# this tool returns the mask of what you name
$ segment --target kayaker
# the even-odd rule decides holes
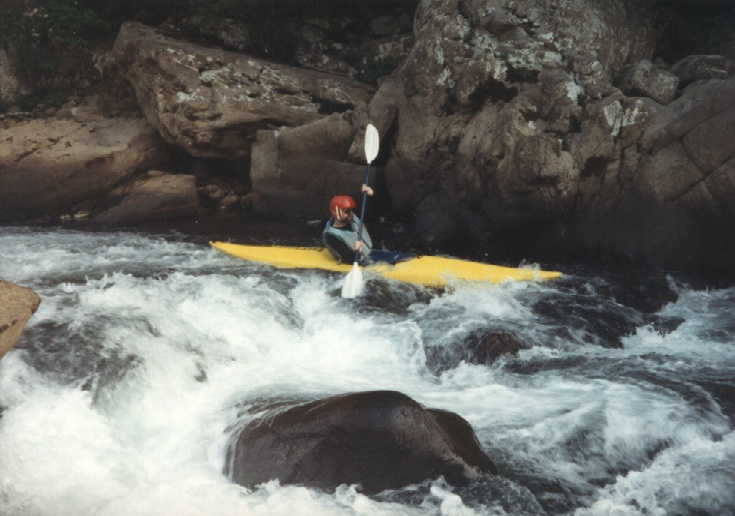
[[[328,221],[322,234],[322,240],[324,244],[336,260],[343,263],[364,262],[368,261],[373,244],[367,229],[363,222],[360,236],[357,232],[360,224],[360,218],[353,212],[357,205],[353,197],[346,195],[337,195],[330,200],[329,209],[331,217]],[[370,186],[363,184],[361,190],[369,196],[373,196],[374,192]]]

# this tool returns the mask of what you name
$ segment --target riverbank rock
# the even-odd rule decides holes
[[[313,122],[331,114],[365,110],[373,92],[372,87],[346,77],[279,64],[247,55],[202,46],[171,38],[152,28],[138,23],[126,23],[121,27],[112,54],[123,74],[133,87],[139,104],[147,119],[159,132],[165,140],[184,149],[192,156],[221,158],[248,157],[257,131],[298,126]]]
[[[35,313],[41,301],[39,296],[29,288],[21,287],[0,279],[0,359],[12,348],[16,343],[31,316]]]
[[[164,143],[149,124],[141,118],[105,118],[98,114],[76,116],[71,112],[67,118],[37,119],[19,122],[6,122],[0,129],[0,221],[19,221],[36,217],[57,215],[71,211],[74,205],[86,201],[93,201],[108,194],[112,189],[137,173],[164,166],[168,159],[168,152]]]
[[[111,207],[93,216],[91,222],[95,224],[124,225],[154,220],[159,221],[186,218],[193,218],[197,215],[199,207],[199,198],[195,175],[177,175],[156,171],[150,171],[147,176],[117,189],[109,196],[117,202]]]
[[[481,449],[470,425],[460,416],[443,410],[427,409],[405,395],[395,391],[372,391],[336,396],[284,409],[275,409],[249,423],[241,432],[234,445],[232,479],[240,484],[250,487],[276,478],[285,484],[296,484],[330,490],[341,484],[360,484],[364,493],[374,493],[411,484],[443,475],[452,484],[461,484],[495,470],[493,463]]]

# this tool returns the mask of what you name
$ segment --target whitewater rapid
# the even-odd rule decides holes
[[[34,289],[43,298],[19,345],[0,362],[0,514],[10,516],[64,516],[397,514],[495,515],[512,514],[642,515],[735,513],[735,434],[732,427],[735,368],[735,289],[697,290],[670,279],[676,297],[653,315],[672,324],[664,331],[647,315],[617,301],[602,277],[573,276],[562,282],[461,285],[444,293],[382,280],[370,281],[371,294],[355,302],[340,298],[341,275],[312,271],[281,271],[232,259],[177,234],[111,233],[0,227],[0,278]],[[376,389],[400,390],[426,406],[455,411],[470,422],[485,450],[499,466],[500,476],[489,484],[462,490],[439,479],[375,497],[365,497],[356,486],[341,486],[331,493],[271,482],[250,490],[230,482],[225,474],[228,443],[256,405],[276,399],[309,400],[340,393]],[[451,349],[469,335],[486,329],[511,332],[531,348],[487,366],[466,363],[428,364],[427,349]],[[617,320],[633,329],[620,339],[622,348],[604,346]],[[613,319],[607,326],[592,320],[596,311]],[[556,312],[539,307],[566,307]]]

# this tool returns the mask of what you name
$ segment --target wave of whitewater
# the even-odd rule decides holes
[[[281,271],[232,259],[179,236],[0,228],[0,278],[33,288],[43,298],[18,347],[0,361],[0,514],[9,516],[284,515],[454,515],[553,514],[598,515],[735,514],[735,289],[697,290],[671,282],[676,298],[651,317],[617,301],[607,280],[591,276],[574,276],[548,284],[462,285],[443,293],[381,280],[370,281],[368,296],[355,302],[339,298],[340,275],[310,271]],[[468,420],[502,473],[497,479],[461,489],[438,479],[374,497],[364,497],[356,486],[341,486],[331,493],[271,482],[250,490],[234,484],[224,476],[226,449],[245,407],[269,399],[313,399],[339,393],[375,389],[398,389],[426,406],[453,410]],[[511,331],[532,348],[488,366],[450,363],[445,367],[427,367],[427,348],[450,350],[470,334],[485,329]],[[620,348],[606,346],[620,326],[627,328]]]

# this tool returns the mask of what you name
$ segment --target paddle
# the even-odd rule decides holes
[[[344,298],[355,298],[363,291],[363,280],[356,253],[356,257],[351,270],[348,274],[342,287],[341,296]],[[367,185],[369,181],[369,171],[370,165],[377,155],[379,150],[379,135],[377,129],[370,123],[366,127],[364,148],[367,164],[364,184]],[[362,227],[365,214],[367,193],[363,191],[361,199],[361,211],[357,234],[358,236],[358,241],[362,241]]]

